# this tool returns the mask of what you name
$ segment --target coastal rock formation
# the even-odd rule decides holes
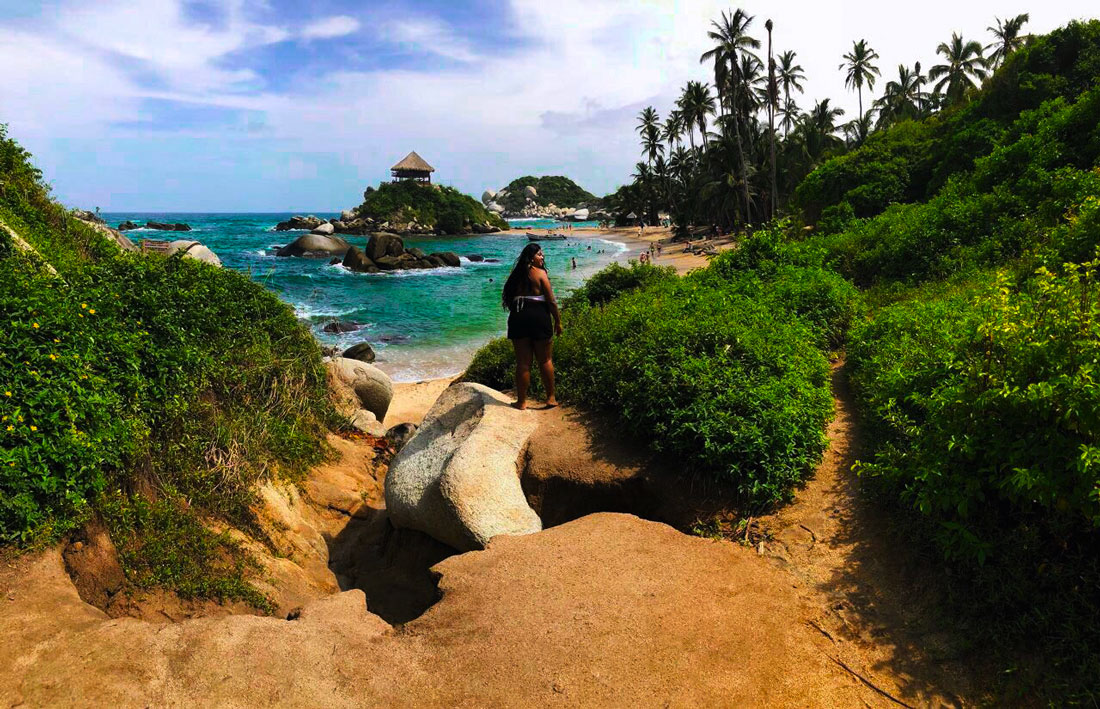
[[[361,407],[372,413],[380,422],[384,419],[393,396],[393,386],[389,376],[374,366],[360,361],[335,356],[326,365],[339,383],[348,388],[354,393]]]
[[[484,191],[481,199],[483,204],[487,205],[491,204],[496,196],[496,191],[489,189]]]
[[[74,209],[71,212],[74,217],[83,221],[100,224],[107,224],[97,213],[86,210]]]
[[[295,216],[286,221],[278,223],[275,227],[275,231],[302,230],[312,230],[324,222],[315,216],[310,215],[308,216]]]
[[[129,220],[126,220],[118,225],[118,231],[125,231],[134,230],[139,228],[141,226]]]
[[[380,270],[377,265],[356,246],[350,246],[347,250],[342,262],[343,267],[356,272],[376,273]],[[340,259],[334,259],[335,263],[339,263]]]
[[[375,361],[376,355],[371,345],[366,342],[361,342],[348,348],[343,352],[342,357],[367,363],[371,363]]]
[[[222,265],[218,256],[207,247],[197,241],[191,240],[177,240],[170,243],[167,253],[171,255],[182,251],[183,257],[198,260],[211,265],[220,267]]]
[[[465,257],[471,262],[483,262],[485,259],[483,255],[477,254],[469,254]]]
[[[334,224],[325,222],[311,230],[311,234],[326,235],[324,236],[332,235],[335,231]]]
[[[361,409],[350,417],[349,421],[352,426],[361,432],[377,437],[381,438],[386,436],[386,430],[384,426],[372,412],[366,409]]]
[[[334,235],[324,235],[311,233],[300,237],[290,244],[279,249],[275,256],[284,257],[298,256],[313,257],[343,256],[347,251],[350,245],[344,239]]]
[[[191,231],[192,229],[188,224],[182,223],[164,223],[153,221],[148,221],[145,226],[146,229],[149,229],[165,231]]]
[[[521,487],[517,465],[527,441],[538,425],[532,413],[515,410],[504,395],[480,384],[458,383],[445,390],[428,413],[417,431],[391,463],[385,485],[386,504],[393,526],[417,529],[461,551],[482,549],[494,536],[531,534],[542,530],[540,518],[528,505]]]
[[[458,267],[462,264],[460,258],[456,253],[447,251],[449,252],[439,252],[431,255],[439,257],[445,265],[451,267]]]
[[[538,194],[537,190],[534,186],[528,185],[524,189],[524,194],[525,198],[534,200],[533,199],[537,198]]]
[[[359,330],[361,326],[357,323],[346,321],[333,321],[324,325],[321,329],[325,332],[332,333],[340,333],[353,332]]]
[[[395,425],[385,432],[385,437],[393,448],[395,452],[399,452],[407,443],[416,432],[418,428],[417,425],[409,422],[405,422]]]
[[[377,261],[381,258],[387,256],[397,257],[404,253],[404,242],[400,237],[394,234],[386,232],[378,232],[372,235],[365,246],[365,255],[373,261]]]

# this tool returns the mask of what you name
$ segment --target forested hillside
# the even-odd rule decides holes
[[[26,549],[50,543],[89,521],[105,523],[129,582],[138,587],[164,586],[186,597],[240,599],[264,609],[268,601],[246,580],[250,560],[228,534],[215,534],[210,527],[251,528],[257,482],[277,477],[294,479],[322,457],[325,430],[337,422],[329,404],[318,345],[289,307],[244,275],[183,257],[123,252],[101,230],[75,217],[53,200],[27,153],[0,129],[0,449],[0,544]]]
[[[643,266],[605,270],[565,306],[565,334],[559,342],[560,397],[616,414],[627,428],[647,435],[654,449],[678,455],[687,476],[706,474],[737,487],[748,512],[786,499],[820,453],[822,425],[828,413],[824,363],[827,352],[842,352],[860,407],[867,448],[856,469],[867,494],[894,514],[899,543],[934,554],[956,618],[987,651],[999,670],[1003,700],[1095,704],[1100,691],[1100,383],[1100,22],[1075,23],[1042,37],[1011,36],[994,64],[984,61],[980,44],[944,43],[943,55],[969,56],[969,69],[945,76],[942,93],[887,94],[869,119],[848,127],[846,140],[826,118],[827,105],[807,114],[782,138],[777,211],[788,215],[739,238],[739,248],[681,280]],[[771,210],[759,152],[746,194],[737,147],[766,146],[768,135],[753,111],[769,106],[766,92],[748,109],[742,106],[745,72],[730,69],[756,46],[745,31],[752,18],[739,11],[715,23],[720,84],[715,135],[695,141],[690,131],[707,127],[706,86],[688,86],[666,135],[672,160],[665,164],[656,113],[643,112],[639,126],[648,160],[615,198],[620,209],[671,210],[678,225],[762,223]],[[476,357],[469,376],[503,386],[507,350],[495,342]],[[868,71],[868,47],[856,45],[851,63]],[[692,149],[675,146],[685,132]]]

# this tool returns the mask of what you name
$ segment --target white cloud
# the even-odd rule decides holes
[[[306,25],[301,32],[301,37],[308,40],[317,39],[330,39],[348,35],[358,31],[360,24],[358,20],[352,17],[341,15],[317,20]]]
[[[326,154],[359,174],[359,184],[334,183],[329,170],[294,171],[295,185],[279,183],[280,175],[255,174],[256,181],[271,181],[271,195],[312,188],[322,201],[314,209],[344,206],[362,192],[362,182],[385,178],[387,166],[413,148],[436,166],[438,178],[473,193],[500,186],[517,175],[534,172],[569,174],[595,193],[607,192],[626,179],[641,154],[632,128],[638,109],[651,103],[664,115],[687,79],[709,80],[710,67],[698,64],[698,55],[708,47],[707,28],[727,5],[713,0],[651,0],[625,4],[616,0],[511,0],[509,9],[496,11],[498,44],[477,44],[439,19],[420,14],[380,20],[370,26],[379,41],[424,55],[428,69],[340,70],[306,78],[285,94],[267,91],[252,72],[225,70],[223,61],[232,54],[293,37],[283,27],[254,21],[257,0],[225,0],[224,20],[214,27],[186,23],[177,0],[83,2],[64,0],[52,24],[6,31],[0,26],[0,119],[12,123],[13,134],[89,140],[117,135],[143,140],[135,150],[156,151],[156,139],[114,125],[135,119],[141,98],[160,98],[251,111],[262,117],[256,139],[222,128],[205,128],[211,149],[229,161],[249,162],[253,139],[277,141],[284,161]],[[897,63],[932,65],[935,46],[956,30],[983,40],[994,15],[1009,16],[1025,10],[1012,2],[931,0],[903,21],[875,0],[847,0],[842,2],[742,0],[745,10],[758,16],[753,31],[764,39],[763,21],[774,18],[776,50],[795,49],[808,77],[805,95],[796,98],[805,107],[826,96],[852,113],[856,102],[836,67],[853,40],[866,37],[882,57],[880,88],[894,75]],[[1043,32],[1091,12],[1091,0],[1052,0],[1031,11],[1030,32]],[[316,20],[295,36],[328,37],[359,30],[355,18],[339,16]],[[121,56],[157,76],[156,90],[141,87],[108,56]],[[219,206],[228,209],[281,209],[283,204],[262,202]],[[66,168],[42,161],[47,172]],[[114,179],[109,170],[101,174],[104,184]],[[175,205],[202,210],[210,204]],[[196,165],[209,156],[194,155]]]
[[[379,36],[384,41],[399,45],[410,51],[432,54],[462,62],[473,62],[479,58],[465,40],[459,36],[443,22],[434,18],[419,17],[392,20],[383,24]]]

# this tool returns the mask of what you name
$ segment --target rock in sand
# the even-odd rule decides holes
[[[533,413],[515,410],[504,395],[480,384],[459,382],[445,390],[428,413],[417,431],[391,463],[385,482],[386,505],[394,526],[417,529],[461,551],[481,549],[496,535],[521,535],[542,531],[541,519],[528,505],[520,484],[518,461],[527,441],[538,425]]]

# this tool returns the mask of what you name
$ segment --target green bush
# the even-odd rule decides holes
[[[999,645],[1007,637],[1033,648],[1038,638],[1045,662],[1036,675],[1020,679],[1057,703],[1094,700],[1100,669],[1100,608],[1092,591],[1100,585],[1100,463],[1100,385],[1096,375],[1100,352],[1100,260],[1080,264],[1069,263],[1055,271],[1043,268],[1019,286],[1005,273],[925,299],[918,294],[908,301],[882,309],[872,319],[852,328],[848,350],[849,364],[873,455],[859,464],[859,473],[879,490],[911,510],[926,534],[950,560],[965,589],[958,598],[971,614],[980,614]]]
[[[275,475],[293,479],[324,455],[323,434],[337,421],[329,403],[318,346],[288,306],[243,275],[176,256],[124,254],[105,237],[52,201],[28,155],[0,130],[0,219],[38,252],[30,254],[17,250],[5,231],[0,238],[0,542],[24,548],[55,541],[96,513],[106,521],[132,583],[162,585],[186,595],[242,599],[264,607],[266,601],[243,580],[249,562],[227,536],[208,533],[199,518],[251,527],[256,483]]]
[[[675,270],[671,267],[661,267],[635,261],[631,261],[627,267],[612,263],[591,277],[562,302],[563,307],[578,307],[582,304],[593,305],[601,305],[626,292],[640,288],[659,281],[675,278]]]
[[[832,410],[827,361],[818,344],[829,337],[816,331],[818,320],[827,321],[834,306],[824,304],[831,292],[842,301],[855,293],[833,274],[831,284],[792,282],[807,276],[802,268],[780,263],[766,282],[754,272],[730,267],[727,256],[687,278],[672,278],[660,269],[610,267],[594,278],[596,298],[587,292],[563,312],[564,333],[554,345],[558,392],[563,400],[615,412],[625,431],[646,437],[654,450],[669,453],[683,463],[685,474],[703,474],[731,485],[750,506],[764,506],[786,498],[819,458],[824,444],[823,427]],[[476,354],[464,377],[497,388],[511,388],[515,358],[508,340],[494,340]],[[608,301],[602,294],[619,293]],[[649,279],[634,289],[628,285]]]
[[[414,220],[423,225],[436,229],[445,234],[469,233],[473,225],[488,224],[505,230],[509,226],[500,216],[487,210],[481,203],[451,187],[424,184],[413,181],[403,181],[394,183],[382,183],[377,189],[368,191],[358,213],[380,222],[409,222]]]
[[[121,255],[66,273],[66,281],[42,273],[21,256],[10,253],[0,261],[0,310],[7,320],[0,334],[0,415],[4,420],[0,458],[0,540],[30,543],[40,537],[52,538],[72,527],[106,482],[126,485],[138,472],[168,484],[206,509],[238,519],[246,517],[253,482],[277,468],[291,474],[318,459],[324,426],[330,419],[317,345],[284,303],[242,275],[186,259]]]

